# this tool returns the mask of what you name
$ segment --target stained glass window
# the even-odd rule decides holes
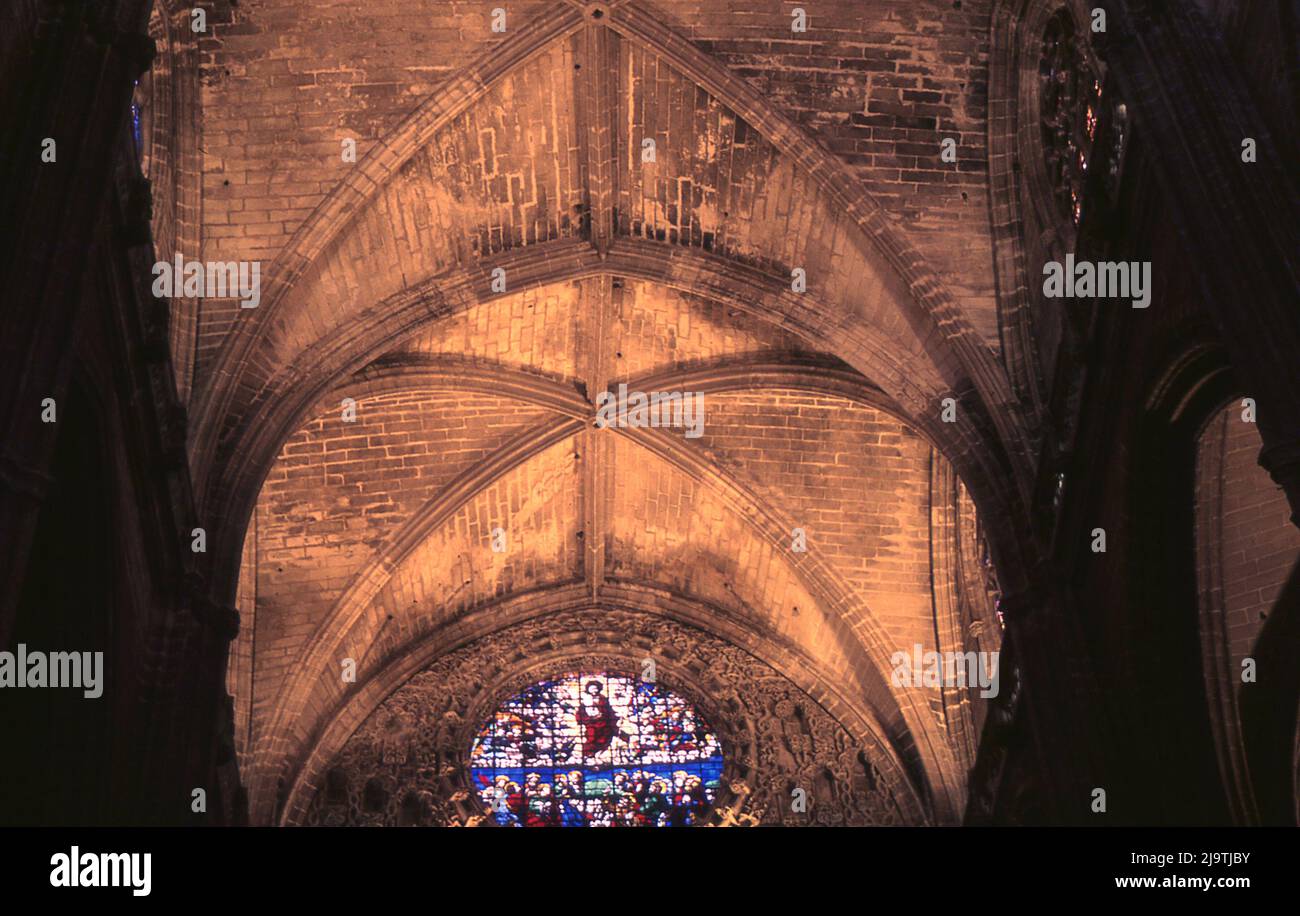
[[[143,174],[147,176],[149,172],[149,163],[152,145],[152,72],[146,72],[136,81],[131,103],[131,134],[134,147]]]
[[[1041,82],[1041,129],[1047,168],[1059,206],[1077,227],[1083,212],[1083,190],[1098,126],[1102,88],[1102,82],[1093,74],[1069,13],[1063,9],[1050,20],[1044,35],[1039,71]]]
[[[470,751],[471,778],[490,816],[502,826],[689,826],[702,822],[712,810],[724,763],[718,739],[691,705],[680,696],[653,683],[604,672],[580,672],[537,683],[504,702],[479,732]]]

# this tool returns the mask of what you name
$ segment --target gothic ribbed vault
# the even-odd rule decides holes
[[[313,167],[314,195],[287,165],[259,191],[269,218],[258,224],[235,193],[212,195],[243,231],[213,237],[212,248],[267,260],[261,305],[212,302],[200,323],[190,464],[213,535],[215,572],[237,598],[244,622],[231,659],[238,742],[255,823],[298,816],[284,805],[320,774],[321,737],[356,719],[356,686],[338,676],[343,658],[358,664],[357,685],[398,686],[386,673],[420,647],[426,663],[456,649],[455,628],[475,619],[480,639],[505,637],[521,613],[647,605],[751,652],[788,678],[807,670],[813,697],[871,734],[872,765],[906,785],[903,821],[952,822],[960,816],[979,718],[966,699],[892,683],[895,651],[997,648],[988,556],[1017,556],[1020,533],[1007,523],[1027,493],[1027,433],[996,355],[992,291],[972,291],[940,229],[906,219],[906,203],[872,196],[873,159],[837,156],[752,80],[649,4],[556,2],[536,6],[426,89],[386,103],[401,119],[358,123],[357,162]],[[311,85],[283,81],[266,57],[242,58],[239,32],[229,34],[205,75],[208,93],[231,104],[255,99],[306,125]],[[706,406],[702,436],[686,438],[680,429],[596,428],[597,395],[625,384],[630,391],[701,392]],[[257,168],[232,149],[225,170]],[[945,25],[958,35],[973,25],[956,15]],[[340,142],[323,132],[318,160]]]
[[[0,247],[0,718],[14,735],[0,778],[0,821],[49,825],[550,824],[1294,825],[1300,685],[1300,409],[1298,255],[1296,5],[1243,0],[267,0],[16,0],[0,5],[0,208],[18,228]],[[76,688],[75,658],[106,674],[91,690],[35,690],[52,670]],[[1048,283],[1073,270],[1129,287]],[[946,859],[988,871],[992,854]]]

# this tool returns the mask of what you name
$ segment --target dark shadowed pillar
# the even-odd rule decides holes
[[[1264,444],[1259,461],[1288,495],[1294,524],[1300,525],[1300,320],[1300,207],[1293,171],[1296,153],[1293,141],[1273,135],[1222,41],[1193,3],[1158,0],[1107,0],[1108,29],[1093,39],[1119,82],[1138,129],[1144,133],[1155,172],[1169,206],[1171,220],[1195,262],[1185,267],[1198,278],[1205,301],[1216,319],[1239,377],[1258,406],[1258,425]],[[1243,141],[1255,140],[1257,162],[1243,162]]]

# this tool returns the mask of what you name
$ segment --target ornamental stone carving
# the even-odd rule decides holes
[[[307,825],[470,826],[492,824],[468,777],[468,755],[476,733],[502,700],[537,681],[575,670],[604,670],[639,677],[643,659],[654,659],[658,680],[694,704],[715,730],[727,761],[709,824],[856,825],[897,824],[916,820],[902,773],[875,736],[856,724],[842,722],[785,676],[747,652],[702,630],[640,612],[587,610],[550,614],[490,635],[442,655],[394,691],[362,723],[325,770],[303,820]]]

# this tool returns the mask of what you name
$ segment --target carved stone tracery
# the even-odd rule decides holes
[[[642,613],[588,610],[568,611],[536,618],[441,656],[391,694],[363,722],[324,771],[302,822],[308,825],[468,826],[486,823],[468,777],[468,754],[476,732],[502,700],[535,682],[570,671],[601,669],[638,676],[643,658],[654,658],[659,680],[694,703],[718,735],[727,762],[710,824],[858,825],[907,823],[917,816],[899,799],[907,795],[902,776],[875,737],[840,721],[783,675],[743,650],[695,628]],[[807,794],[807,813],[794,812],[791,793],[799,787]],[[625,635],[617,646],[604,634],[617,631]],[[584,634],[562,645],[556,634]]]
[[[1099,123],[1102,88],[1101,78],[1094,73],[1069,12],[1063,9],[1049,21],[1044,37],[1039,71],[1042,84],[1040,95],[1042,139],[1047,168],[1057,201],[1064,214],[1077,226],[1082,219],[1084,187]]]

